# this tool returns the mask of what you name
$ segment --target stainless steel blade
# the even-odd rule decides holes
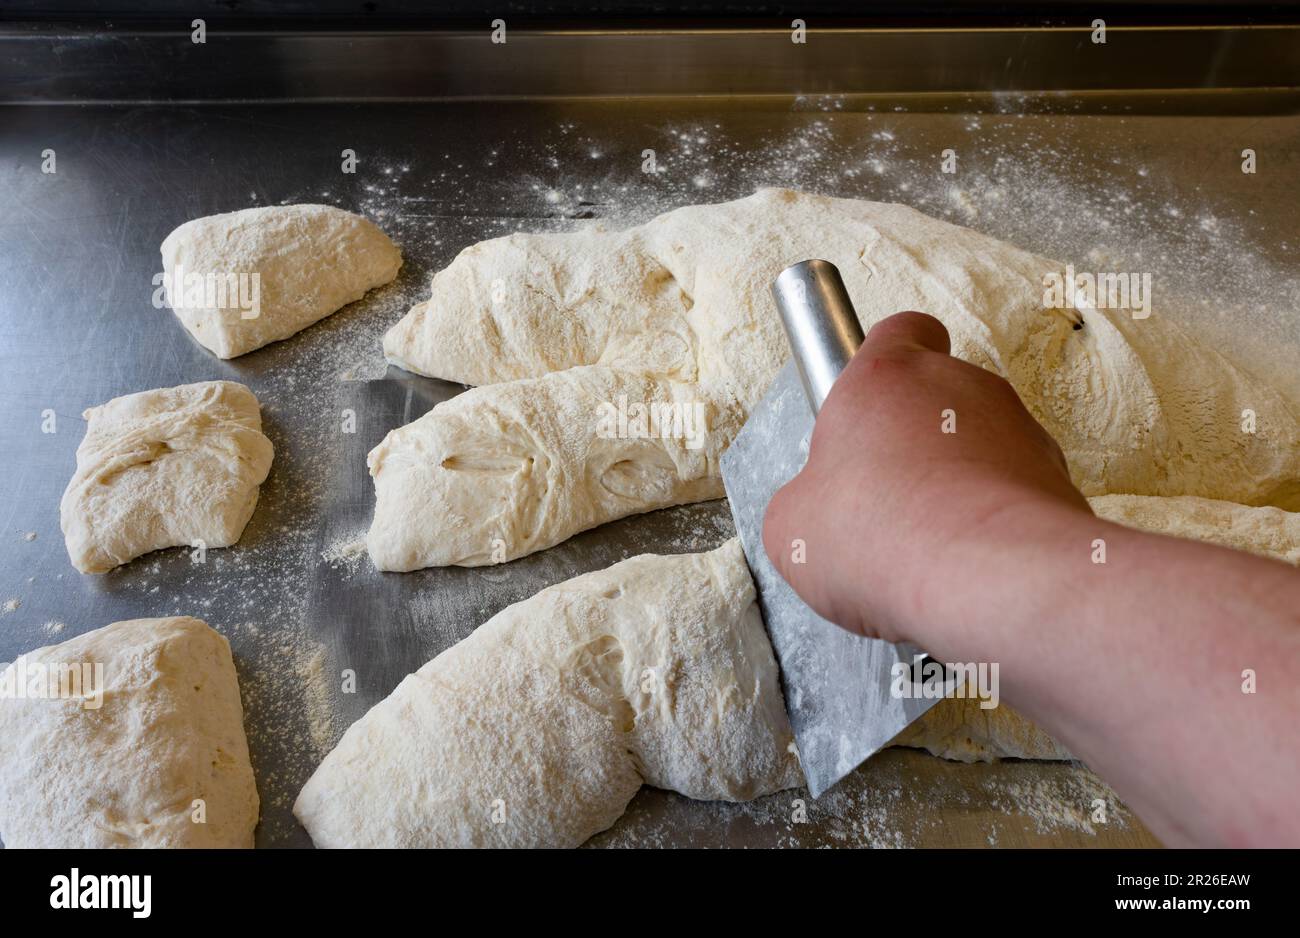
[[[934,697],[892,694],[895,664],[910,664],[922,653],[913,646],[868,639],[848,632],[814,613],[778,573],[766,554],[761,536],[764,515],[773,495],[803,467],[808,455],[816,410],[847,359],[838,345],[857,343],[835,338],[836,328],[852,310],[835,269],[824,261],[810,261],[784,271],[775,288],[796,357],[782,369],[721,460],[722,477],[738,532],[757,588],[762,615],[781,670],[786,703],[810,793],[816,798],[881,748],[938,701]],[[861,340],[855,316],[850,330]]]

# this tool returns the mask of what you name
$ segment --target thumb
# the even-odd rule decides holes
[[[808,521],[810,515],[804,473],[800,472],[775,493],[765,511],[762,533],[764,548],[770,561],[779,573],[806,602],[810,601],[811,583],[807,582],[808,565],[794,562],[794,553],[799,541],[807,536]]]
[[[836,590],[834,586],[836,561],[829,552],[825,518],[818,511],[818,477],[805,470],[785,485],[773,496],[765,514],[763,529],[764,548],[771,563],[801,599],[821,617],[851,632],[871,636],[878,634],[863,618],[863,611],[849,590]],[[814,554],[822,558],[822,562],[810,563],[808,559]]]

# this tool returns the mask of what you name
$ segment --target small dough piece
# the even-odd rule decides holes
[[[1202,541],[1274,558],[1300,567],[1300,514],[1271,507],[1252,507],[1224,501],[1189,496],[1171,497],[1148,497],[1128,495],[1108,495],[1089,499],[1090,506],[1099,517],[1130,527],[1155,533]]]
[[[687,435],[663,438],[622,438],[599,431],[603,403],[622,400],[675,404],[680,414],[699,413],[699,425],[713,431],[728,418],[724,410],[697,396],[699,388],[639,374],[595,366],[567,370],[553,376],[472,390],[438,405],[420,419],[390,432],[367,457],[377,496],[375,516],[366,542],[373,562],[379,570],[408,571],[428,566],[493,564],[555,545],[574,533],[629,514],[722,496],[719,441],[731,433],[706,432],[696,437],[698,448]]]
[[[262,207],[199,218],[179,226],[161,243],[168,303],[193,337],[220,358],[229,359],[290,336],[394,279],[402,262],[400,251],[380,229],[364,217],[330,206],[308,204]],[[190,275],[230,277],[257,273],[259,278],[257,316],[248,319],[234,292],[216,306],[205,306],[208,297],[191,296]],[[184,275],[179,284],[171,282],[179,269]]]
[[[202,541],[207,548],[225,547],[237,542],[255,507],[259,486],[269,472],[274,448],[262,431],[258,400],[246,386],[230,381],[211,381],[125,395],[83,412],[89,427],[77,451],[77,469],[61,500],[61,522],[71,562],[82,573],[102,573],[150,551]]]
[[[720,416],[710,428],[710,451],[723,451],[790,353],[770,296],[770,282],[788,265],[816,255],[837,264],[864,328],[900,310],[922,310],[939,317],[951,334],[953,355],[1008,378],[1030,410],[1060,444],[1076,483],[1085,494],[1189,495],[1300,510],[1300,410],[1281,394],[1237,368],[1214,349],[1184,334],[1164,308],[1136,321],[1128,310],[1066,310],[1044,305],[1045,274],[1063,272],[1066,266],[973,231],[928,217],[908,207],[769,189],[737,201],[681,208],[624,231],[516,234],[471,246],[433,278],[430,300],[414,307],[384,338],[387,359],[410,371],[483,387],[477,400],[487,410],[493,397],[515,395],[510,382],[529,381],[528,392],[555,401],[572,392],[561,379],[566,370],[590,365],[675,383],[687,397],[710,402]],[[430,486],[425,515],[447,520],[425,536],[474,543],[473,557],[482,557],[485,543],[506,531],[506,560],[536,550],[591,526],[595,516],[576,498],[572,518],[553,512],[547,538],[535,538],[527,519],[538,507],[522,499],[487,515],[481,530],[469,531],[456,505],[439,501],[459,488]],[[473,438],[479,451],[510,451],[522,439],[547,436],[539,410],[519,422],[483,427]],[[556,451],[552,472],[573,479],[591,475],[579,445]],[[664,505],[660,492],[651,487],[643,500],[628,496],[603,521]],[[1249,407],[1256,415],[1257,433],[1240,432],[1240,414]]]
[[[246,742],[238,682],[227,640],[201,621],[188,616],[121,621],[57,645],[39,648],[21,657],[0,676],[0,682],[23,681],[31,688],[35,670],[102,665],[102,682],[81,683],[81,697],[44,698],[0,696],[0,836],[7,848],[187,847],[192,848],[251,848],[260,806]],[[202,800],[206,823],[194,822],[195,800]],[[93,707],[96,691],[102,691],[101,706]]]
[[[733,539],[713,552],[672,556],[643,555],[556,585],[506,609],[408,678],[348,730],[305,786],[293,809],[318,847],[573,847],[614,823],[643,783],[698,799],[744,801],[802,783],[772,655],[739,543]]]

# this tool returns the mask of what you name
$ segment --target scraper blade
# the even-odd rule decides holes
[[[776,570],[765,552],[761,533],[765,511],[774,493],[800,470],[806,461],[816,413],[834,381],[862,342],[862,331],[835,266],[826,261],[812,260],[789,267],[772,286],[795,357],[782,369],[721,460],[722,476],[738,533],[757,589],[761,612],[781,670],[786,704],[811,795],[818,798],[938,701],[927,695],[895,696],[891,691],[895,664],[911,665],[921,652],[913,647],[854,635],[819,616],[804,603]]]

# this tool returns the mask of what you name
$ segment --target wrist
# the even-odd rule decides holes
[[[924,580],[912,599],[921,607],[907,610],[910,637],[929,652],[953,660],[991,661],[1014,657],[1028,635],[1042,642],[1065,602],[1076,606],[1087,600],[1087,569],[1094,561],[1095,543],[1122,529],[1095,517],[1081,500],[1078,505],[1054,498],[1022,498],[973,510],[959,524],[957,530],[932,550]]]

